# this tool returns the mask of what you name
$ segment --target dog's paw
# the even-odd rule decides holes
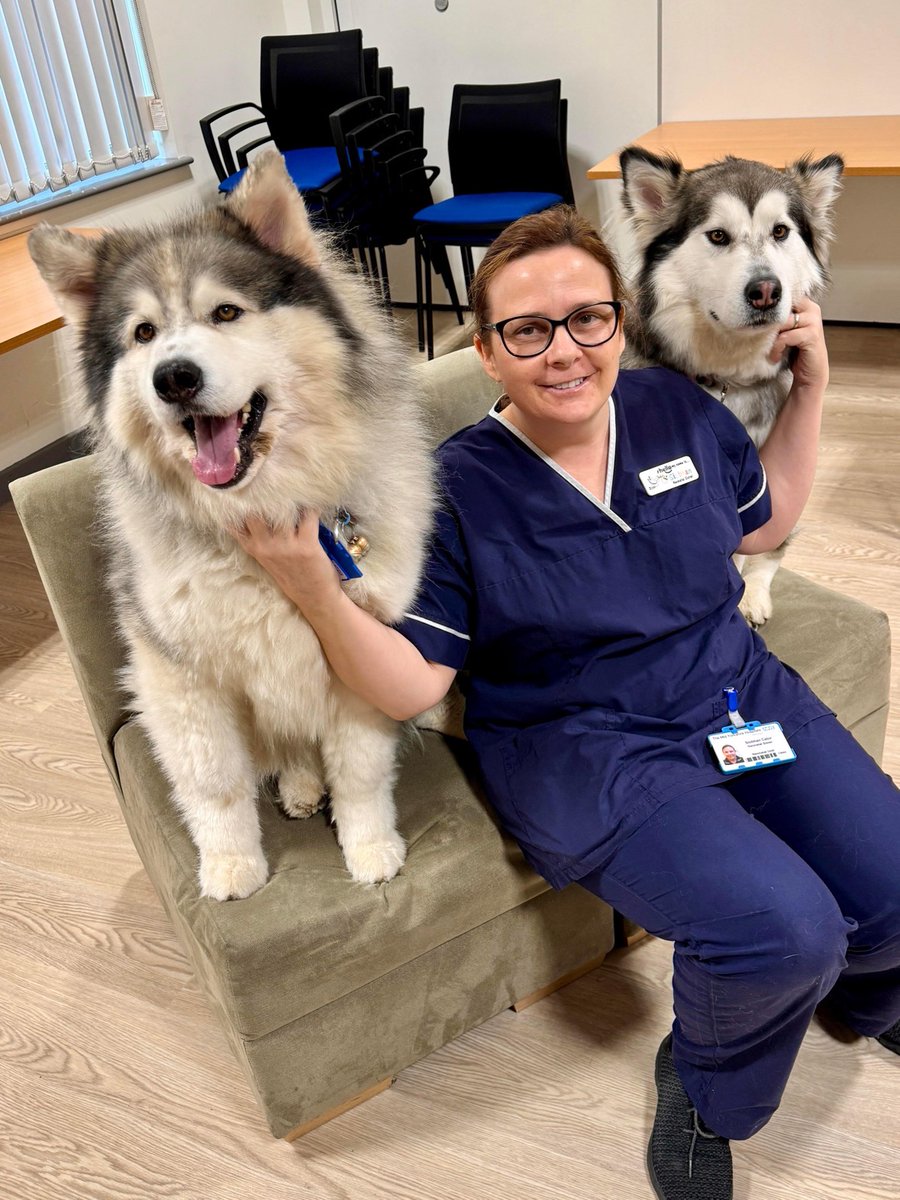
[[[279,780],[278,797],[281,808],[290,818],[303,819],[308,818],[325,807],[326,799],[321,781],[310,774],[305,776],[287,779],[283,777]]]
[[[772,615],[773,607],[770,591],[768,585],[756,586],[751,581],[746,584],[745,591],[739,605],[740,611],[749,624],[754,628],[761,628]]]
[[[375,883],[387,881],[394,877],[403,865],[406,855],[405,842],[399,834],[395,833],[383,840],[361,843],[351,847],[345,847],[343,851],[345,863],[352,877],[356,882],[367,883]]]
[[[258,890],[266,883],[268,876],[268,866],[263,856],[211,854],[203,857],[199,868],[201,895],[221,901],[246,898]]]

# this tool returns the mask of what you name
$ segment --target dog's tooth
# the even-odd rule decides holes
[[[239,448],[236,445],[233,451],[234,455],[235,462],[239,464],[241,460],[241,453]]]
[[[251,406],[250,401],[243,406],[241,411],[245,414],[250,414],[251,410]]]

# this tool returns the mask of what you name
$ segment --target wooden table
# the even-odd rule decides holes
[[[64,319],[56,302],[40,275],[28,252],[26,231],[0,241],[0,354],[35,340],[64,326]],[[72,232],[85,236],[99,236],[104,230],[75,227]]]
[[[0,354],[63,327],[64,321],[56,302],[38,272],[27,251],[27,233],[21,233],[0,241]]]
[[[667,122],[634,139],[631,143],[655,153],[673,152],[688,169],[694,169],[730,154],[760,161],[781,168],[808,153],[817,159],[832,153],[839,153],[845,161],[844,176],[900,176],[900,115],[881,116],[763,119],[714,121]],[[616,179],[621,177],[617,151],[587,171],[589,179]]]

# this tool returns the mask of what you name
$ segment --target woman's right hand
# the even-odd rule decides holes
[[[243,528],[230,531],[242,548],[263,567],[311,625],[335,674],[349,689],[395,720],[405,720],[432,707],[445,695],[457,671],[451,667],[426,661],[416,647],[394,628],[384,624],[354,602],[350,595],[341,588],[340,575],[319,544],[319,513],[313,510],[303,512],[294,530],[273,530],[261,519],[248,519]]]
[[[320,515],[316,510],[303,510],[294,529],[272,529],[261,518],[249,518],[242,527],[231,531],[240,546],[263,567],[281,589],[305,615],[311,615],[321,607],[331,604],[341,593],[340,576],[318,542]]]

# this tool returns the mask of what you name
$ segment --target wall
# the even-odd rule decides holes
[[[816,5],[788,5],[776,0],[662,0],[661,112],[663,121],[900,113],[900,7],[895,0],[865,0],[851,5],[844,0],[817,0]],[[900,178],[895,177],[847,178],[837,208],[832,288],[823,308],[828,319],[900,323],[900,243],[896,236],[896,215],[900,206]]]

